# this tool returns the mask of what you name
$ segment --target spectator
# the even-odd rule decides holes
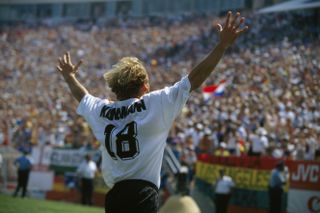
[[[226,143],[222,142],[218,145],[220,146],[215,150],[214,154],[215,156],[226,157],[230,156],[229,149],[228,151]]]
[[[253,156],[257,156],[259,157],[266,152],[266,148],[268,147],[268,140],[266,136],[264,135],[267,134],[263,132],[263,133],[258,129],[256,132],[258,133],[252,133],[250,136],[250,140],[252,141],[251,148],[251,154],[249,154]]]
[[[94,137],[84,119],[77,119],[73,110],[77,103],[73,99],[63,93],[65,85],[59,81],[59,76],[53,75],[55,62],[58,55],[58,50],[75,49],[74,54],[79,58],[86,58],[88,62],[83,67],[91,70],[92,75],[81,72],[81,80],[93,89],[92,93],[97,96],[108,95],[103,93],[105,86],[99,77],[119,58],[128,55],[136,55],[146,62],[146,67],[150,72],[150,82],[155,90],[173,83],[189,70],[208,50],[217,39],[212,23],[213,17],[194,14],[189,16],[166,18],[157,18],[156,22],[149,18],[124,20],[119,24],[107,22],[105,27],[87,23],[85,31],[79,24],[31,27],[26,24],[17,26],[1,27],[0,34],[0,89],[2,93],[0,100],[0,112],[3,117],[0,123],[0,143],[9,144],[20,150],[28,149],[48,142],[51,146],[77,148],[85,146],[83,138],[90,138]],[[225,57],[216,68],[224,73],[214,74],[208,79],[207,84],[214,84],[225,78],[228,83],[223,96],[204,100],[201,90],[195,91],[171,131],[192,137],[196,151],[212,153],[213,146],[206,151],[210,139],[217,148],[223,140],[230,151],[234,153],[234,134],[230,134],[236,129],[242,139],[241,154],[247,151],[253,140],[248,135],[260,126],[264,127],[269,146],[264,155],[279,157],[286,156],[286,143],[292,144],[290,153],[293,159],[311,160],[320,155],[315,151],[320,149],[320,109],[318,100],[320,63],[317,59],[320,54],[320,28],[314,28],[314,17],[312,13],[299,14],[292,12],[269,15],[251,15],[246,19],[251,25],[250,30],[234,48],[230,57]],[[213,133],[203,143],[201,141],[207,129]],[[304,24],[302,31],[297,21]],[[277,34],[265,33],[276,30]]]

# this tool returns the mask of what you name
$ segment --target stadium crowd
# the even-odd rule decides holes
[[[120,58],[126,56],[136,56],[144,61],[150,77],[151,86],[153,90],[171,85],[187,73],[218,41],[215,25],[217,18],[206,15],[194,15],[165,18],[153,18],[122,20],[114,20],[103,25],[85,23],[31,27],[26,25],[5,27],[0,30],[0,119],[0,144],[9,144],[20,150],[31,150],[32,146],[48,144],[52,146],[94,149],[99,147],[87,124],[76,113],[77,102],[67,93],[66,85],[55,69],[58,56],[69,49],[74,60],[83,59],[84,63],[79,72],[80,80],[94,96],[115,98],[105,85],[102,75]],[[172,128],[168,141],[179,159],[186,164],[192,166],[201,152],[220,156],[241,155],[259,155],[293,159],[320,160],[320,111],[318,91],[320,90],[320,28],[315,28],[313,18],[308,14],[283,13],[276,15],[249,15],[247,21],[251,30],[229,50],[206,84],[216,84],[221,80],[226,80],[227,86],[222,97],[204,98],[201,90],[192,93],[186,106]]]

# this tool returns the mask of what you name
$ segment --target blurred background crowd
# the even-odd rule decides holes
[[[102,75],[123,56],[136,56],[144,62],[150,77],[151,89],[156,90],[173,84],[188,73],[197,62],[217,44],[218,40],[215,26],[221,19],[207,15],[180,15],[182,16],[125,19],[121,18],[113,19],[102,25],[89,22],[51,26],[35,26],[20,25],[3,27],[0,32],[0,116],[0,144],[8,144],[22,151],[31,151],[34,146],[49,145],[55,147],[69,147],[89,150],[98,148],[98,143],[93,136],[86,122],[75,113],[77,103],[69,93],[67,86],[55,69],[58,57],[69,50],[75,62],[81,59],[85,61],[78,74],[80,80],[93,95],[103,98],[115,98],[105,84]],[[248,14],[246,21],[250,29],[226,54],[208,81],[206,85],[216,84],[222,80],[228,82],[222,97],[205,98],[201,89],[192,93],[186,106],[172,128],[168,141],[178,159],[184,164],[191,166],[197,161],[197,154],[206,153],[218,156],[235,156],[250,155],[301,160],[320,160],[320,102],[318,92],[320,88],[320,30],[312,16],[307,13],[279,13],[271,16]]]

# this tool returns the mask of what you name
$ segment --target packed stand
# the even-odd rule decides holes
[[[0,34],[0,88],[1,92],[0,103],[1,122],[0,144],[8,143],[20,150],[31,150],[32,146],[48,144],[55,147],[67,147],[89,149],[97,148],[98,144],[85,121],[75,114],[77,103],[68,92],[67,86],[55,70],[57,59],[63,52],[70,50],[74,60],[84,59],[84,63],[79,72],[80,80],[94,96],[115,98],[107,88],[101,75],[123,56],[137,56],[144,62],[149,72],[152,89],[158,89],[172,84],[183,76],[206,54],[214,47],[218,40],[215,25],[218,19],[205,15],[196,15],[167,18],[150,18],[135,20],[114,20],[103,25],[83,24],[32,27],[28,26],[4,27]],[[320,101],[318,96],[320,77],[319,73],[320,69],[320,29],[316,28],[312,15],[290,14],[271,15],[250,15],[247,20],[251,30],[229,50],[207,82],[208,86],[225,79],[228,85],[222,97],[204,98],[201,89],[193,93],[182,113],[176,121],[167,141],[180,161],[192,168],[197,159],[197,154],[206,153],[219,156],[244,155],[282,157],[300,160],[319,160],[320,150]]]

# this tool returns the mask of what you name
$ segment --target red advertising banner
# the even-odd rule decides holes
[[[226,157],[219,157],[211,155],[205,154],[200,154],[202,155],[198,155],[198,161],[204,162],[206,163],[222,165],[227,166],[238,167],[255,169],[260,170],[272,170],[275,166],[279,160],[269,157],[258,157],[244,156],[238,157],[234,156]]]
[[[316,190],[320,191],[320,163],[315,161],[290,161],[288,167],[289,165],[290,173],[290,186],[291,188],[308,190]]]

